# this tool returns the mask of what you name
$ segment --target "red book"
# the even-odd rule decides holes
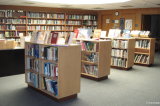
[[[78,36],[79,30],[78,29],[74,29],[75,38],[79,37]]]
[[[56,32],[54,32],[52,33],[51,44],[57,44],[58,37],[58,33]]]

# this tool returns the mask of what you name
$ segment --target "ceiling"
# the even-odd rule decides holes
[[[118,9],[122,9],[137,8],[145,8],[160,7],[160,0],[133,0],[126,2],[121,3],[107,4],[86,5],[72,5],[60,4],[44,3],[36,2],[25,0],[0,0],[0,5],[13,5],[26,6],[30,6],[45,7],[60,8],[64,8],[79,9],[95,10],[105,10]]]

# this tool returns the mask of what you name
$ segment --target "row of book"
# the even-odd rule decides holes
[[[97,21],[91,21],[85,20],[84,22],[83,20],[83,25],[97,25]]]
[[[150,40],[136,40],[135,45],[136,48],[144,48],[149,49],[150,47]]]
[[[112,43],[112,48],[120,48],[127,49],[128,47],[128,41],[127,40],[123,40],[115,39],[117,40],[113,40]]]
[[[2,29],[5,30],[24,30],[22,31],[26,30],[26,26],[21,25],[23,26],[10,25],[5,25],[7,26],[3,26]]]
[[[26,19],[0,19],[0,23],[7,24],[26,24]]]
[[[42,48],[43,50],[42,49],[43,53],[42,58],[48,60],[58,61],[58,48],[56,47],[46,47]]]
[[[58,77],[58,69],[57,65],[52,63],[47,62],[45,63],[44,64],[44,75],[55,78]]]
[[[41,81],[42,89],[46,90],[53,94],[53,95],[58,96],[58,82],[54,80],[48,79],[43,77]]]
[[[149,64],[149,56],[148,55],[140,54],[136,54],[134,60],[135,63],[140,63]]]
[[[36,71],[34,72],[39,72],[40,68],[40,63],[38,59],[31,58],[27,57],[26,62],[26,69],[28,69],[31,70],[29,69]]]
[[[113,57],[111,57],[111,65],[114,66],[122,67],[126,67],[126,64],[127,60],[123,58]]]
[[[83,18],[85,20],[96,20],[97,19],[95,15],[84,15]]]
[[[81,44],[81,47],[83,51],[89,51],[94,52],[98,52],[99,46],[99,44],[97,43],[85,41],[84,40]]]
[[[40,58],[39,47],[40,49],[39,45],[35,44],[28,44],[30,45],[26,45],[26,49],[25,54],[29,56],[33,56],[37,58]]]
[[[91,62],[98,63],[99,57],[98,58],[98,53],[94,53],[86,54],[84,53],[82,57],[83,60]]]
[[[50,13],[52,14],[46,13],[38,13],[32,12],[28,12],[27,15],[28,18],[47,18],[60,19],[64,19],[64,14],[56,14]]]
[[[11,31],[8,32],[7,30],[4,34],[5,37],[19,37],[21,35],[25,35],[23,33],[16,31],[11,32]]]
[[[74,27],[72,26],[66,26],[65,29],[67,31],[73,31],[74,29]]]
[[[66,18],[69,19],[75,19],[80,20],[78,19],[83,19],[83,15],[67,15]]]
[[[27,80],[27,82],[32,84],[35,88],[38,88],[39,86],[39,75],[31,72],[27,72],[26,82]]]
[[[66,21],[66,24],[69,25],[81,25],[81,21]]]
[[[128,54],[127,50],[117,49],[112,49],[111,56],[116,57],[127,58],[128,56]]]
[[[97,26],[83,26],[84,29],[93,29],[91,30],[97,29]]]
[[[65,27],[63,26],[27,26],[27,30],[65,30]]]
[[[0,25],[0,30],[5,30],[6,28],[6,26],[4,25]]]
[[[83,68],[85,70],[81,73],[91,74],[90,75],[98,76],[98,66],[96,65],[87,65],[83,64]]]
[[[12,12],[13,14],[14,10],[0,10],[0,17],[12,17]]]
[[[138,30],[134,30],[130,32],[130,35],[133,37],[149,37],[150,33],[150,31],[142,31]]]
[[[42,19],[44,20],[36,19],[28,19],[28,24],[61,24],[59,25],[64,24],[66,23],[62,20],[46,20]]]

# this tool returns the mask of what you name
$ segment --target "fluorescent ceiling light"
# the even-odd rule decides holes
[[[105,4],[114,3],[118,3],[130,1],[131,0],[28,0],[31,1],[40,2],[47,3],[51,3],[64,4]]]

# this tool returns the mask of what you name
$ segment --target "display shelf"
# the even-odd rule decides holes
[[[61,45],[56,45],[42,44],[27,42],[25,44],[25,69],[26,82],[28,85],[28,86],[33,88],[39,91],[44,94],[48,95],[54,99],[55,100],[60,101],[65,99],[66,101],[66,98],[70,99],[70,97],[75,97],[78,95],[76,94],[80,92],[80,82],[81,56],[81,52],[80,45],[65,45],[67,46]],[[42,51],[46,48],[58,48],[52,50],[59,50],[53,54],[48,55],[44,55],[47,53],[47,54],[52,52],[46,51]],[[48,60],[48,58],[50,58],[45,56],[49,56],[52,55],[54,60],[55,59],[57,58],[57,61],[52,60]],[[31,74],[34,73],[32,69],[29,69],[32,67],[39,71],[35,74]],[[53,89],[50,89],[49,86],[50,85]],[[72,57],[69,56],[72,54]],[[30,84],[32,83],[30,82],[34,83],[35,84]],[[37,84],[36,82],[38,82],[38,86]],[[57,54],[55,54],[55,53],[59,53]],[[47,58],[47,60],[45,59],[46,58]]]

